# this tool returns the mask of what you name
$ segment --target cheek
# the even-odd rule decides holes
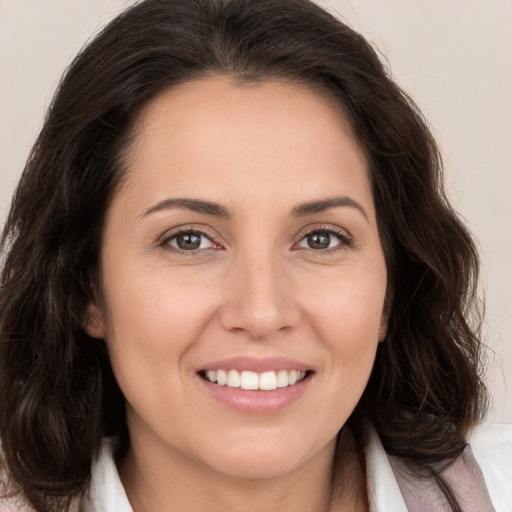
[[[329,280],[316,281],[317,286],[311,285],[309,299],[303,313],[307,316],[311,339],[316,340],[318,351],[322,351],[325,355],[324,363],[318,377],[323,391],[318,400],[315,416],[319,423],[330,427],[332,436],[345,423],[359,402],[366,386],[372,370],[378,345],[378,338],[385,292],[385,278],[378,276],[373,279],[362,279],[360,275],[348,271]]]
[[[385,272],[367,272],[363,274],[347,268],[336,275],[332,275],[325,279],[318,279],[310,283],[308,300],[303,302],[313,325],[323,333],[329,339],[349,342],[352,341],[358,345],[366,340],[377,339],[382,320],[384,301],[386,289],[386,281]]]
[[[320,281],[310,288],[311,293],[305,310],[313,336],[327,349],[330,355],[330,370],[337,380],[349,381],[363,390],[372,368],[382,325],[383,306],[386,288],[385,273],[366,274],[364,279],[359,273],[349,271],[328,280]]]
[[[116,272],[111,272],[109,282],[104,283],[105,299],[109,305],[106,326],[106,341],[115,377],[132,411],[136,417],[148,422],[156,432],[164,425],[170,428],[180,421],[173,412],[184,408],[189,401],[190,389],[182,384],[190,381],[192,355],[208,326],[214,310],[216,297],[201,284],[182,286],[178,277],[170,280],[167,272],[162,269],[139,274],[132,272],[121,273],[119,267]]]
[[[119,380],[123,380],[123,376],[138,375],[142,371],[149,376],[158,374],[158,369],[169,365],[170,361],[179,366],[199,338],[202,331],[212,318],[215,308],[216,296],[201,284],[183,286],[178,279],[167,279],[165,271],[148,272],[140,276],[134,273],[111,272],[109,282],[105,283],[105,301],[109,305],[106,317],[106,337],[114,369]]]
[[[128,270],[124,272],[110,273],[111,278],[105,286],[106,292],[106,301],[109,306],[109,324],[113,330],[112,334],[117,338],[118,330],[131,332],[150,331],[156,333],[162,330],[160,338],[165,337],[169,338],[176,332],[193,328],[199,318],[205,316],[215,300],[215,294],[210,292],[203,282],[196,282],[188,278],[185,283],[180,281],[180,276],[175,273],[167,272],[165,268],[161,268],[137,273]],[[174,326],[172,330],[168,330],[170,325]]]

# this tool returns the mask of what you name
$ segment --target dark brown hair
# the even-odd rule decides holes
[[[480,318],[476,293],[478,259],[472,239],[444,196],[439,151],[425,122],[414,103],[393,82],[374,51],[362,36],[308,0],[145,0],[116,18],[78,55],[63,78],[17,188],[1,241],[4,263],[1,275],[0,304],[0,427],[3,457],[11,479],[38,511],[65,510],[73,496],[79,496],[87,488],[92,458],[104,436],[116,436],[121,455],[129,443],[124,414],[124,400],[113,376],[104,343],[88,337],[82,327],[87,304],[93,297],[93,285],[98,283],[98,264],[105,213],[124,173],[124,157],[130,144],[130,128],[139,111],[159,92],[185,81],[209,74],[226,74],[241,83],[275,79],[299,82],[328,95],[342,107],[368,159],[381,239],[386,257],[389,280],[387,304],[389,327],[386,340],[379,345],[374,369],[366,389],[349,422],[357,435],[364,420],[373,422],[388,453],[402,457],[419,470],[433,471],[454,509],[459,509],[453,496],[431,464],[455,458],[464,447],[467,431],[484,414],[486,393],[480,376],[481,344],[479,340]]]

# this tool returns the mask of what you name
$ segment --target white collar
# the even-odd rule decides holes
[[[389,459],[375,430],[370,428],[368,434],[368,442],[365,454],[367,467],[367,484],[370,506],[370,512],[407,512],[407,508],[403,499],[391,466]],[[104,440],[99,456],[93,463],[92,472],[92,477],[88,501],[83,507],[84,512],[133,512],[118,473],[113,456],[112,443],[108,440]]]
[[[387,454],[384,449],[379,436],[373,426],[369,425],[367,429],[368,436],[365,448],[365,455],[367,479],[367,488],[370,512],[407,512],[408,510],[397,482],[394,472]]]
[[[82,506],[83,512],[133,512],[132,508],[129,502],[124,488],[121,482],[113,456],[113,443],[108,439],[104,439],[99,456],[93,463],[92,468],[92,477],[87,502]]]

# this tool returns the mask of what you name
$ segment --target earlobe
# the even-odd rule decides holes
[[[384,301],[383,309],[381,313],[380,326],[378,334],[378,339],[379,343],[385,340],[387,335],[389,324],[389,316],[391,307],[392,299],[392,292],[391,288],[388,284]]]
[[[90,303],[88,307],[87,306],[86,316],[84,324],[84,329],[88,335],[94,338],[99,339],[103,339],[105,336],[105,331],[104,324],[103,313],[100,307],[96,304]]]
[[[378,340],[379,342],[383,342],[387,336],[388,324],[387,318],[383,315],[382,320],[381,318],[381,323],[378,335]]]

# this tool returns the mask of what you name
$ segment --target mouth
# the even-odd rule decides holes
[[[210,383],[229,388],[236,388],[248,391],[273,391],[277,389],[288,388],[296,385],[311,377],[313,370],[288,370],[284,369],[273,371],[257,372],[246,370],[241,371],[234,369],[219,369],[217,370],[201,370],[197,373],[202,379]]]
[[[277,355],[264,357],[255,357],[241,355],[208,363],[197,369],[196,374],[202,390],[216,402],[239,413],[255,415],[269,415],[277,413],[301,401],[302,397],[311,395],[306,391],[312,387],[316,371],[306,362]]]

